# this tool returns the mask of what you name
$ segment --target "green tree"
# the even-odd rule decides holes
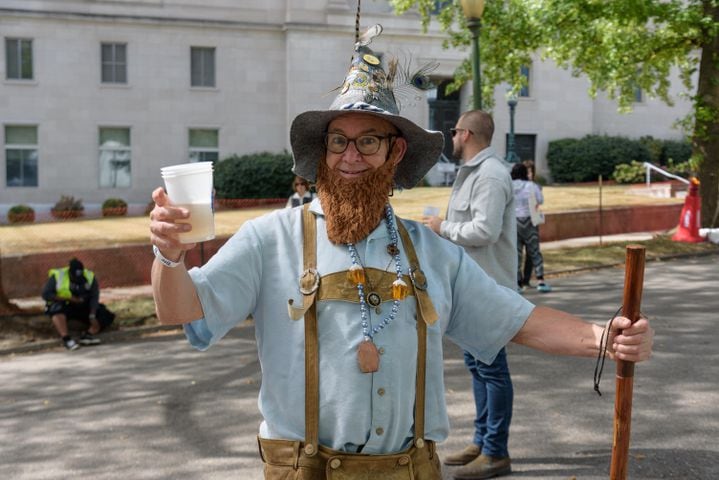
[[[703,226],[719,227],[719,0],[507,0],[499,1],[487,0],[484,12],[480,39],[483,99],[491,101],[493,88],[501,82],[509,82],[518,90],[521,86],[520,66],[530,63],[533,53],[544,59],[550,59],[576,76],[583,75],[591,81],[590,96],[602,90],[616,100],[622,112],[631,109],[635,88],[640,86],[647,95],[659,98],[671,105],[673,100],[669,97],[670,73],[676,67],[687,96],[692,103],[691,113],[680,122],[691,138],[693,151],[692,160],[701,182]],[[447,48],[468,45],[471,39],[459,2],[438,2],[434,0],[389,0],[399,15],[414,7],[421,13],[423,28],[427,28],[431,19],[435,17],[448,36],[445,44]],[[470,58],[467,58],[455,72],[455,88],[471,78]],[[691,77],[697,74],[695,86]]]

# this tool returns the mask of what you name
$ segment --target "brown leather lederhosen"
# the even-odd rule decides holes
[[[361,480],[365,479],[402,480],[441,480],[441,466],[433,442],[424,440],[426,351],[426,323],[433,324],[438,318],[426,289],[426,280],[420,268],[414,248],[408,234],[401,221],[397,220],[397,225],[410,265],[410,275],[405,279],[417,303],[417,339],[418,343],[413,445],[406,450],[395,454],[376,455],[341,452],[319,445],[319,354],[318,350],[316,300],[339,299],[357,301],[356,287],[347,287],[345,271],[322,277],[322,283],[316,269],[316,220],[306,204],[303,211],[303,225],[304,237],[303,248],[304,272],[300,280],[300,289],[303,294],[303,306],[295,307],[290,300],[289,310],[291,318],[298,319],[304,316],[305,336],[305,441],[278,440],[258,438],[260,452],[264,465],[265,480]],[[367,275],[380,277],[384,272],[374,269],[366,269]]]

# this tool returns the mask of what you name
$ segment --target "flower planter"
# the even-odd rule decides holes
[[[52,217],[56,219],[61,220],[74,219],[83,216],[84,212],[81,210],[58,210],[52,209],[51,212]]]
[[[107,207],[102,209],[102,217],[112,217],[125,216],[127,213],[127,206],[122,206],[120,207]]]
[[[26,223],[33,223],[35,220],[35,213],[31,212],[15,213],[9,212],[7,216],[9,224]]]

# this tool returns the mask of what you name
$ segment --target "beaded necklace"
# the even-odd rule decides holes
[[[347,244],[352,264],[347,275],[349,280],[357,286],[360,308],[363,339],[358,348],[358,361],[360,369],[363,373],[369,373],[377,371],[379,367],[379,353],[373,341],[374,336],[390,324],[395,318],[399,310],[400,301],[404,300],[408,293],[408,287],[402,278],[402,268],[398,243],[398,234],[395,224],[395,218],[391,207],[388,203],[385,207],[385,223],[391,242],[387,247],[388,253],[393,257],[397,279],[392,284],[392,293],[393,303],[389,315],[370,329],[365,291],[366,276],[364,270],[359,261],[359,256],[353,243]]]

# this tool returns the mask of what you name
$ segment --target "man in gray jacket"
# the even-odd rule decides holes
[[[494,130],[494,123],[490,115],[479,110],[463,113],[452,130],[453,154],[462,161],[450,198],[446,218],[424,217],[423,222],[436,233],[464,247],[467,252],[499,285],[516,290],[517,257],[516,252],[516,224],[512,186],[508,164],[501,159],[490,145]],[[445,465],[465,465],[455,473],[455,478],[464,480],[489,478],[511,473],[511,466],[508,450],[508,435],[512,412],[513,390],[504,348],[491,365],[484,364],[468,352],[464,352],[465,362],[473,377],[473,387],[476,406],[475,432],[473,442],[462,451],[445,457]]]

